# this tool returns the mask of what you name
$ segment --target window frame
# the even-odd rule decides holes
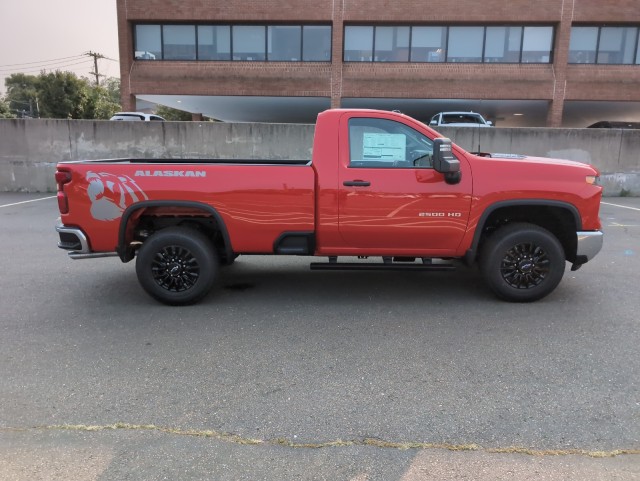
[[[175,61],[216,62],[236,62],[240,61],[265,62],[318,63],[331,63],[333,54],[333,25],[329,23],[279,23],[275,22],[265,23],[176,23],[140,22],[131,24],[132,31],[133,49],[132,56],[134,61],[162,61],[171,62]],[[275,60],[269,59],[269,27],[296,27],[300,28],[299,60]],[[194,27],[195,33],[195,58],[186,59],[166,58],[164,40],[164,28],[174,26]],[[235,53],[233,34],[234,27],[261,27],[264,31],[264,51],[261,55],[265,58],[250,60],[234,59]],[[207,27],[226,27],[228,31],[229,52],[223,52],[229,58],[202,58],[201,47],[210,46],[200,43],[200,29]],[[308,60],[305,59],[304,40],[306,27],[325,27],[328,31],[320,33],[323,37],[328,34],[328,49],[326,52],[329,58]],[[152,58],[135,57],[138,50],[138,27],[148,27],[159,27],[159,54]],[[222,57],[219,51],[214,54]],[[216,31],[214,28],[214,36]]]
[[[594,62],[579,62],[571,61],[571,50],[569,50],[569,57],[566,64],[573,65],[596,65],[629,66],[640,65],[640,24],[622,24],[618,25],[606,24],[573,24],[571,27],[571,33],[569,45],[571,45],[571,38],[574,29],[581,28],[597,28]],[[630,63],[618,62],[600,62],[602,35],[602,29],[612,29],[614,28],[624,29],[631,28],[635,28],[635,42],[631,42],[634,46],[634,50],[631,56],[632,61]],[[619,52],[624,59],[624,51]]]
[[[232,42],[231,25],[227,24],[197,24],[196,27],[196,61],[201,61],[205,62],[212,61],[232,61]],[[200,49],[201,46],[200,41],[200,30],[209,27],[214,29],[213,31],[214,35],[217,35],[217,28],[226,27],[228,36],[227,41],[228,41],[229,51],[223,53],[227,54],[228,58],[220,59],[201,58]],[[220,51],[216,50],[216,55],[220,55]],[[217,49],[217,41],[216,43],[216,47]]]
[[[162,24],[161,27],[162,53],[162,60],[175,61],[192,61],[197,60],[198,52],[198,41],[197,26],[189,24]],[[193,29],[193,42],[194,40],[193,49],[194,54],[192,58],[166,58],[167,52],[167,46],[165,43],[167,36],[165,29],[174,27],[181,28],[192,27]]]
[[[333,26],[326,24],[302,24],[301,53],[301,62],[318,62],[327,63],[332,61],[333,51]],[[314,27],[321,27],[328,28],[328,38],[329,42],[328,49],[328,58],[325,60],[305,60],[305,29]]]
[[[343,38],[342,59],[343,63],[450,63],[483,64],[487,63],[496,64],[529,64],[548,65],[553,64],[555,53],[554,49],[557,32],[556,26],[551,24],[484,24],[462,25],[455,24],[451,25],[433,24],[421,25],[392,23],[379,25],[351,24],[343,24]],[[407,61],[386,61],[376,60],[376,29],[381,28],[389,28],[409,27],[409,57]],[[487,43],[487,32],[489,28],[502,27],[507,29],[516,28],[520,29],[519,49],[517,53],[518,61],[487,61],[486,51]],[[482,28],[482,42],[481,53],[477,60],[471,61],[451,61],[451,28]],[[417,53],[415,49],[424,47],[414,47],[413,41],[415,28],[444,28],[444,41],[442,56],[442,60],[416,60]],[[524,54],[523,50],[525,37],[525,32],[528,27],[537,27],[550,28],[551,32],[549,58],[547,62],[540,61],[523,62]],[[346,39],[348,29],[353,27],[370,28],[372,32],[371,47],[371,55],[365,55],[363,60],[347,59]],[[510,30],[505,37],[509,38]]]
[[[348,134],[349,160],[347,168],[352,169],[383,169],[406,170],[412,169],[417,170],[433,170],[433,164],[432,160],[434,141],[425,134],[414,128],[404,123],[395,120],[378,117],[351,117],[348,121]],[[392,163],[385,165],[375,165],[380,160],[374,160],[367,162],[364,157],[364,136],[367,132],[364,129],[368,127],[367,123],[374,123],[384,125],[394,124],[398,132],[392,132],[381,127],[375,127],[384,135],[405,135],[407,139],[404,146],[405,160],[396,159],[389,162]],[[409,133],[415,134],[414,141],[419,148],[422,139],[426,140],[426,152],[430,149],[431,153],[411,159],[407,159],[409,152],[418,152],[418,150],[408,150],[409,140]],[[354,134],[352,130],[353,126],[363,128],[362,137],[362,159],[354,159],[354,147],[358,147],[354,144]],[[425,157],[426,165],[415,165],[415,161]],[[354,162],[361,162],[363,165],[353,165]],[[360,121],[364,125],[353,125]]]
[[[164,46],[163,37],[163,24],[159,23],[143,23],[139,24],[135,24],[133,31],[133,61],[159,61],[163,60],[164,51],[163,53]],[[139,26],[144,27],[158,27],[160,36],[159,37],[159,54],[160,52],[159,58],[149,59],[151,58],[136,58],[136,51],[143,51],[138,49],[138,34],[137,29]],[[151,51],[145,50],[146,53],[153,54]]]

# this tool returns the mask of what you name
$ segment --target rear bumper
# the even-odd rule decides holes
[[[68,254],[72,259],[84,259],[89,258],[112,257],[118,255],[114,252],[99,253],[91,252],[88,239],[85,233],[79,228],[65,226],[59,222],[55,228],[58,233],[60,239],[58,243],[59,248],[69,251]]]
[[[603,240],[604,234],[600,231],[584,231],[582,232],[577,232],[577,241],[576,264],[583,264],[594,258],[600,251],[603,245]]]
[[[89,243],[87,237],[81,229],[72,227],[68,227],[61,224],[55,225],[60,239],[58,243],[59,248],[82,254],[86,254],[90,253]]]

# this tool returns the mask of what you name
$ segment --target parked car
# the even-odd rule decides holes
[[[163,117],[153,114],[149,114],[141,112],[118,112],[109,119],[115,121],[166,121]]]
[[[441,126],[464,127],[468,126],[477,127],[490,127],[493,125],[491,121],[486,121],[480,113],[470,112],[441,112],[433,116],[429,124],[431,126]]]
[[[135,59],[137,60],[141,59],[146,60],[156,60],[156,55],[150,52],[146,51],[135,51]]]
[[[640,122],[616,121],[600,121],[588,126],[588,128],[594,128],[617,129],[640,129]]]

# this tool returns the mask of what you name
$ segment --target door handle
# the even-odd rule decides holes
[[[344,181],[343,184],[345,186],[364,187],[367,187],[371,185],[370,181],[354,180],[352,181]]]

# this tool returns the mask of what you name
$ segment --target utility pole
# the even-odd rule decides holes
[[[90,51],[84,54],[91,57],[93,57],[94,63],[94,71],[89,73],[95,76],[96,80],[96,85],[99,86],[99,78],[105,75],[99,74],[98,69],[98,59],[106,58],[104,55]]]

